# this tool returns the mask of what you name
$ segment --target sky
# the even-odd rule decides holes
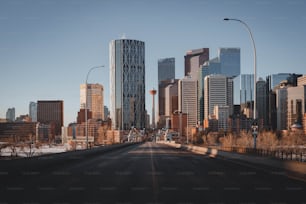
[[[160,0],[11,0],[0,0],[0,118],[4,118],[8,108],[15,107],[17,116],[24,114],[28,114],[30,101],[46,100],[64,100],[64,125],[75,121],[80,107],[80,84],[85,83],[87,73],[91,67],[104,65],[104,68],[94,70],[89,74],[88,83],[101,83],[104,87],[105,106],[109,106],[109,41],[124,37],[144,41],[146,56],[145,62],[146,70],[146,108],[150,114],[152,109],[151,98],[148,91],[153,88],[157,89],[157,63],[159,58],[175,57],[176,63],[176,78],[183,78],[184,72],[184,56],[188,50],[206,47],[210,49],[210,58],[216,57],[218,48],[223,47],[239,47],[241,51],[241,71],[244,75],[253,73],[253,49],[249,34],[243,25],[234,21],[223,21],[225,17],[240,19],[247,23],[253,34],[257,52],[257,69],[258,77],[264,78],[268,75],[278,73],[295,73],[306,74],[306,0]]]

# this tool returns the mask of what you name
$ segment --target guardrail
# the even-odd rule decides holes
[[[306,162],[306,148],[304,149],[296,148],[276,149],[271,150],[267,149],[260,149],[237,147],[218,147],[216,148],[222,151],[233,152],[240,153],[251,154],[260,156],[264,156],[276,158],[283,160],[290,160],[302,162]]]

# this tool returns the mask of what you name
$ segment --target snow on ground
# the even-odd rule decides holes
[[[25,147],[21,148],[22,147],[16,147],[15,149],[15,153],[14,153],[12,148],[10,147],[8,147],[1,149],[0,156],[4,157],[7,156],[29,157],[30,156],[37,156],[46,154],[59,153],[68,151],[70,149],[68,145],[44,145],[38,148],[34,147],[30,149],[29,147]]]

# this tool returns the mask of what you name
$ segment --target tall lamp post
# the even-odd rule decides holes
[[[88,109],[87,105],[88,95],[87,91],[88,89],[88,77],[90,73],[92,70],[104,67],[104,65],[100,66],[97,66],[90,68],[88,72],[87,73],[85,84],[85,111],[85,128],[86,142],[86,146],[87,150],[89,146],[88,143],[89,145],[88,138],[88,118],[87,113]]]
[[[246,28],[249,33],[252,42],[254,53],[254,89],[253,93],[254,97],[254,106],[253,117],[254,123],[258,124],[255,122],[256,118],[256,85],[257,77],[256,60],[257,62],[256,55],[256,50],[255,43],[250,27],[243,21],[239,19],[228,18],[224,18],[225,21],[236,21],[242,23]],[[256,141],[257,131],[254,131],[254,148],[256,148]]]

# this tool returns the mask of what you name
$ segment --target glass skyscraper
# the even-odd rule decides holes
[[[161,84],[159,83],[163,80],[168,80],[175,79],[175,58],[163,58],[158,60],[158,83]]]
[[[109,47],[110,51],[110,115],[112,122],[113,129],[122,130],[129,130],[132,126],[141,129],[146,127],[145,95],[145,43],[141,41],[128,39],[112,40]]]

